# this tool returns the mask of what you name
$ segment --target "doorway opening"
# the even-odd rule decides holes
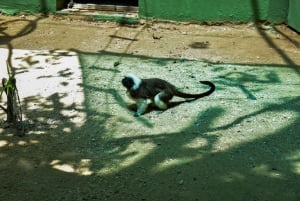
[[[64,9],[70,9],[82,11],[103,11],[122,12],[138,12],[138,0],[64,0]]]
[[[74,2],[84,4],[91,4],[108,5],[112,5],[129,6],[133,6],[137,7],[138,5],[138,0],[74,0]]]

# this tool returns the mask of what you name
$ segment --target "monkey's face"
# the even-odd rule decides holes
[[[133,79],[129,77],[126,77],[122,79],[122,83],[124,87],[125,87],[129,90],[133,87],[134,83]]]

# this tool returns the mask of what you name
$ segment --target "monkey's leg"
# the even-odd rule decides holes
[[[134,114],[134,116],[138,117],[139,116],[143,114],[147,109],[148,106],[147,99],[140,99],[138,100],[137,101],[137,110]]]
[[[170,95],[164,92],[161,92],[157,94],[154,98],[154,102],[157,107],[162,110],[166,110],[168,106],[167,105],[168,100],[170,100]]]

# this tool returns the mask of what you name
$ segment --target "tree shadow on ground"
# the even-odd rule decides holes
[[[283,60],[287,64],[292,68],[299,74],[300,74],[300,72],[299,65],[296,64],[293,60],[293,59],[288,56],[284,50],[276,45],[272,39],[272,38],[269,37],[266,31],[262,29],[258,26],[256,26],[256,29],[257,31],[267,44],[276,51],[276,52]],[[260,18],[261,19],[259,11],[261,10],[258,0],[251,0],[252,9],[253,17],[254,22],[259,22]],[[284,37],[287,38],[287,36],[285,35],[277,29],[275,27],[275,29],[277,32],[278,33]],[[289,39],[289,41],[295,45],[294,41]]]
[[[116,57],[100,54],[91,67],[89,59],[97,56],[81,52],[79,56],[83,74],[83,82],[78,84],[83,87],[85,99],[83,108],[73,104],[67,105],[62,101],[68,94],[54,93],[45,100],[39,96],[24,99],[24,107],[30,121],[29,125],[30,131],[25,138],[16,138],[2,132],[0,141],[1,159],[1,200],[23,200],[34,199],[57,200],[217,200],[299,200],[299,172],[298,168],[300,139],[298,135],[300,100],[297,96],[276,98],[270,102],[264,102],[259,107],[248,105],[251,109],[241,113],[230,113],[243,105],[255,100],[244,99],[230,106],[232,99],[227,101],[212,98],[199,105],[206,106],[198,111],[185,122],[171,114],[177,110],[184,111],[184,106],[196,108],[196,103],[189,103],[170,109],[170,111],[151,119],[151,113],[141,118],[133,118],[126,110],[127,104],[120,93],[119,74],[130,68],[124,64],[114,69],[112,67]],[[216,78],[221,75],[229,77],[229,81],[216,80],[219,87],[217,93],[222,94],[226,100],[225,92],[232,82],[243,82],[243,78],[247,74],[233,75],[215,65],[210,70],[215,73]],[[250,77],[257,83],[270,85],[283,82],[274,70],[265,74],[268,80],[261,79],[264,75]],[[174,116],[166,123],[175,125],[178,129],[163,129],[168,126],[159,123],[169,116]],[[83,121],[74,121],[80,113],[85,114]],[[161,68],[149,67],[151,71],[161,72]],[[38,104],[40,109],[32,109],[32,103]],[[70,73],[63,73],[59,76],[70,77]],[[153,61],[154,67],[158,62]],[[142,67],[146,72],[150,70]],[[135,58],[130,63],[139,59]]]
[[[20,19],[16,19],[8,21],[5,21],[0,24],[0,45],[6,47],[8,50],[8,55],[7,60],[10,65],[11,67],[12,65],[12,63],[11,58],[13,49],[12,42],[16,39],[27,35],[31,33],[35,30],[37,26],[39,21],[43,19],[45,17],[38,17],[34,20]],[[12,34],[9,33],[11,32],[7,29],[9,26],[13,26],[14,23],[24,23],[24,27],[16,33]],[[15,69],[10,69],[13,70]]]
[[[22,103],[28,119],[28,132],[25,138],[16,138],[3,127],[0,132],[0,200],[6,201],[23,200],[168,200],[209,200],[213,201],[236,200],[299,200],[299,149],[300,139],[298,134],[300,117],[300,99],[293,84],[288,87],[290,97],[285,95],[262,99],[253,93],[274,92],[262,86],[282,85],[286,84],[279,73],[271,67],[262,74],[252,71],[233,73],[212,64],[204,73],[210,71],[218,87],[215,96],[203,101],[183,104],[158,116],[147,115],[140,118],[133,118],[127,111],[127,102],[123,98],[119,83],[121,74],[126,71],[135,69],[146,74],[166,72],[175,65],[174,60],[156,58],[138,57],[122,54],[89,53],[77,51],[83,77],[75,85],[82,87],[84,98],[81,104],[66,104],[64,100],[71,91],[60,93],[56,92],[44,98],[41,94],[25,98]],[[74,73],[66,70],[53,75],[38,77],[38,80],[59,77],[67,78],[60,85],[69,86],[74,79]],[[189,61],[185,73],[174,70],[172,75],[180,75],[184,78],[192,73],[199,74],[199,67],[194,71],[190,68],[193,66]],[[60,56],[53,53],[44,53],[54,57],[57,62]],[[117,68],[113,64],[121,58],[122,62]],[[180,83],[191,88],[196,87],[191,83]],[[248,86],[253,82],[257,83],[253,90]],[[37,62],[34,70],[43,69]],[[16,69],[16,74],[23,72],[25,68]],[[173,76],[173,80],[180,84],[179,78]],[[22,61],[32,64],[27,58]],[[146,62],[145,66],[139,66],[142,62]]]

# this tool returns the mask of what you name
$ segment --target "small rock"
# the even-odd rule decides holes
[[[113,66],[114,64],[114,67],[116,67],[120,65],[120,63],[121,62],[118,61],[114,62]]]
[[[162,36],[158,36],[153,33],[152,37],[154,37],[152,38],[158,40],[162,38]]]

